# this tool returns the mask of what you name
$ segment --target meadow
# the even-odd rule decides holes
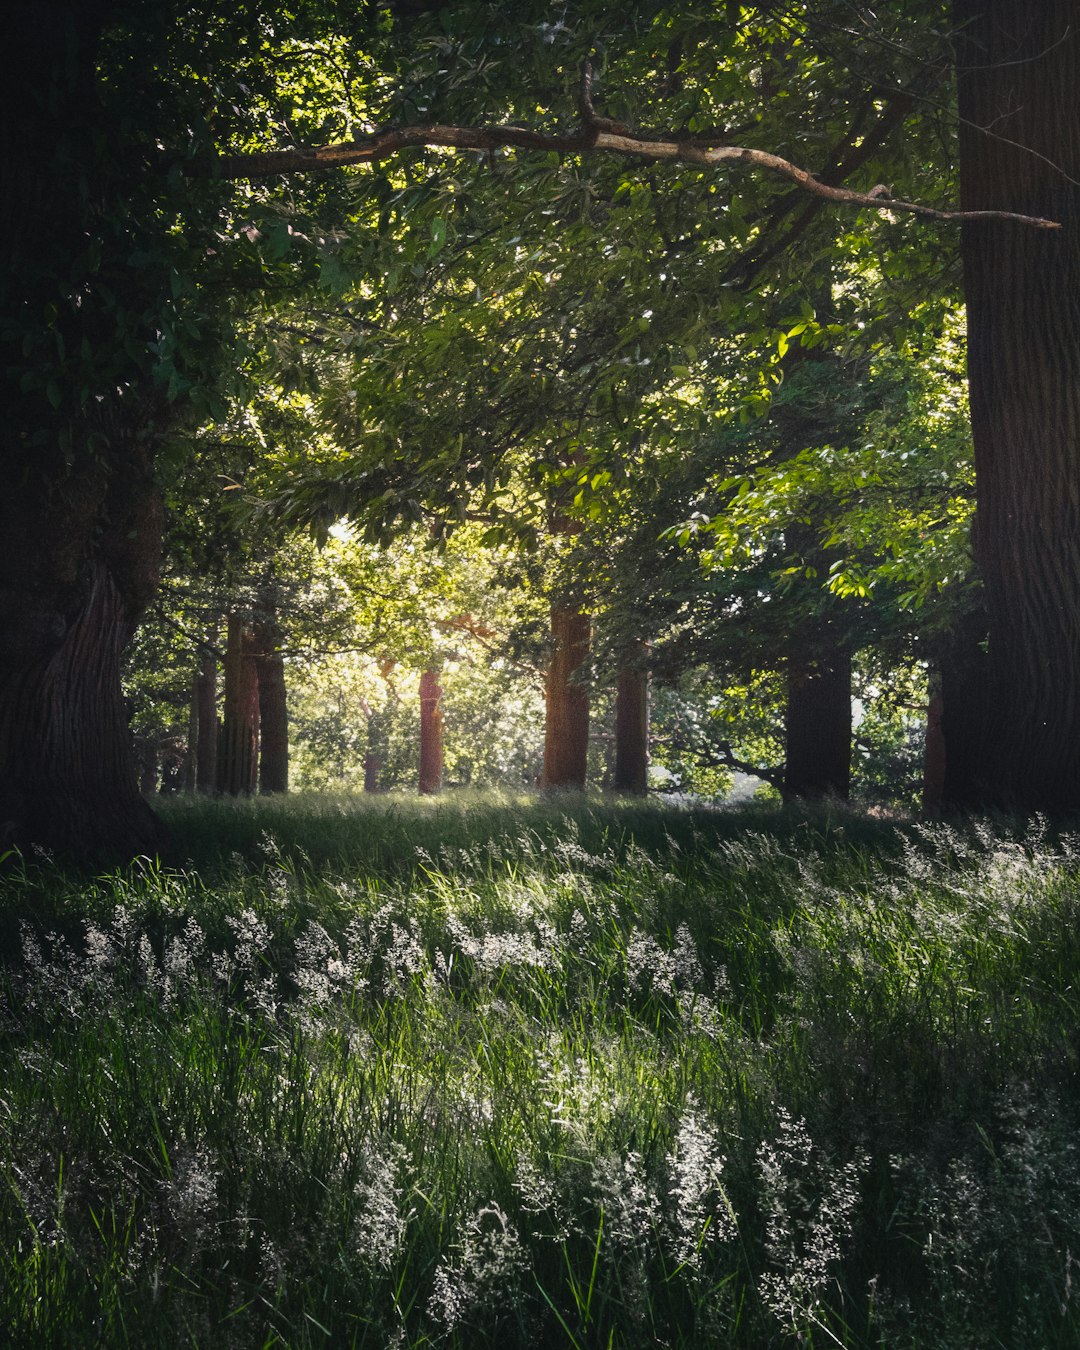
[[[9,859],[0,886],[0,1339],[11,1346],[390,1347],[1074,1347],[1080,1340],[1080,840],[1033,825],[923,825],[762,808],[701,812],[582,799],[177,800],[167,807],[178,861],[81,876],[43,858]]]

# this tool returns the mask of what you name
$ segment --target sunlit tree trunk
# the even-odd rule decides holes
[[[580,678],[588,657],[591,631],[590,617],[576,609],[556,606],[551,611],[552,652],[548,667],[545,688],[546,713],[542,785],[546,788],[583,789],[586,783],[589,724],[589,703],[587,690]]]
[[[234,612],[228,618],[225,664],[224,713],[218,755],[218,787],[221,792],[231,795],[249,795],[255,790],[258,744],[259,699],[257,674],[251,630],[241,614]]]
[[[956,0],[961,201],[964,209],[1003,209],[1056,219],[1062,230],[1040,230],[995,220],[964,223],[962,243],[968,322],[968,357],[978,505],[973,543],[984,584],[988,624],[985,713],[980,718],[945,692],[944,722],[948,758],[946,798],[956,805],[1064,813],[1080,809],[1080,99],[1080,10],[1074,0]]]
[[[850,777],[852,718],[850,653],[838,650],[828,658],[821,658],[812,663],[792,664],[788,670],[785,730],[785,767],[782,794],[785,800],[833,797],[846,799],[849,793]]]
[[[438,681],[438,672],[432,668],[422,672],[420,680],[420,742],[419,791],[423,794],[437,794],[441,789],[444,765],[443,719],[441,705],[442,689]]]
[[[280,649],[281,632],[273,609],[265,609],[254,624],[252,637],[258,689],[259,735],[259,791],[263,794],[285,793],[288,789],[289,747],[287,696],[284,660]]]
[[[620,671],[617,680],[615,714],[615,758],[613,784],[616,791],[632,795],[645,795],[647,791],[648,763],[649,717],[648,672],[629,664]]]

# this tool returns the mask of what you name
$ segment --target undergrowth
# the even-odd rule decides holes
[[[1073,1279],[1080,1246],[1080,1095],[1077,1091],[1080,843],[1033,829],[897,826],[836,814],[698,813],[587,802],[179,802],[170,814],[182,867],[143,861],[124,871],[87,879],[36,858],[5,876],[0,913],[6,953],[0,1011],[0,1333],[10,1345],[386,1346],[883,1346],[894,1347],[1075,1346],[1080,1329]]]

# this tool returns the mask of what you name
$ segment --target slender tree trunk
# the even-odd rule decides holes
[[[217,663],[213,653],[204,650],[201,660],[200,672],[196,680],[197,725],[196,754],[196,791],[203,793],[214,793],[217,789],[217,750],[219,734],[217,710]]]
[[[440,703],[443,691],[438,682],[438,671],[429,668],[420,675],[420,745],[419,790],[421,794],[436,794],[441,789],[444,766],[443,719]]]
[[[137,759],[139,766],[139,790],[144,797],[152,795],[157,791],[159,779],[160,755],[156,739],[148,738],[140,743],[137,748]]]
[[[649,717],[648,673],[628,665],[618,675],[616,691],[615,722],[615,759],[613,784],[615,791],[632,795],[646,795],[647,788]]]
[[[851,689],[851,659],[849,653],[837,651],[828,661],[821,659],[811,665],[794,665],[789,669],[785,732],[786,742],[785,768],[782,794],[785,800],[822,798],[832,796],[846,800],[849,794],[852,720]]]
[[[275,618],[272,613],[260,618],[253,631],[258,693],[259,723],[259,790],[262,794],[285,793],[288,789],[289,749],[287,698],[284,661],[280,649],[281,633]]]
[[[258,743],[258,723],[259,707],[258,682],[251,631],[241,615],[234,612],[228,618],[225,670],[224,712],[218,755],[218,785],[221,792],[231,795],[249,795],[255,790]]]
[[[944,701],[940,672],[933,672],[929,679],[922,793],[922,814],[933,817],[941,813],[944,797],[946,766],[946,747],[943,726]]]
[[[588,656],[590,639],[590,621],[588,616],[573,608],[556,607],[551,610],[551,630],[553,649],[548,669],[545,689],[546,713],[542,783],[545,788],[583,789],[586,783],[589,724],[589,702],[586,688],[576,677],[582,671]]]
[[[965,222],[962,243],[968,322],[968,360],[978,503],[973,545],[985,588],[988,624],[986,717],[977,720],[945,694],[948,794],[956,805],[1065,813],[1080,809],[1080,101],[1080,15],[1075,0],[957,0],[961,199],[964,209],[1006,209],[1062,221],[1062,230],[1038,230],[996,221]],[[961,785],[952,770],[954,754],[972,769]]]
[[[185,794],[193,794],[196,786],[198,731],[198,705],[199,683],[197,674],[192,680],[189,707],[188,731],[183,759],[183,774],[182,789]]]

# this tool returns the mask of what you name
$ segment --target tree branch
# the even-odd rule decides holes
[[[298,172],[322,171],[378,162],[409,148],[442,148],[488,152],[509,149],[565,154],[609,153],[653,161],[668,161],[713,168],[726,166],[766,172],[788,179],[809,194],[834,203],[883,211],[898,211],[940,221],[1002,220],[1045,229],[1060,229],[1060,222],[1006,211],[986,210],[943,210],[892,197],[883,186],[866,193],[830,185],[788,160],[764,150],[692,140],[640,135],[603,119],[593,115],[582,131],[571,135],[555,135],[513,126],[414,125],[388,129],[335,145],[226,156],[190,170],[220,179],[251,179]],[[591,100],[583,84],[582,109],[591,111]]]

